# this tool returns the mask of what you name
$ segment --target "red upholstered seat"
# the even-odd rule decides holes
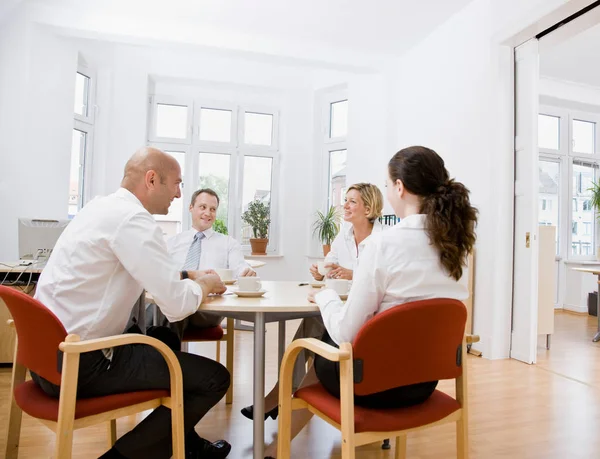
[[[77,400],[75,411],[75,419],[77,419],[121,408],[156,399],[169,397],[171,393],[167,390],[144,390],[146,391],[131,392],[120,394],[81,399]],[[53,421],[57,421],[58,417],[59,400],[45,394],[34,382],[30,380],[17,387],[14,392],[15,399],[20,408],[28,414],[36,418]]]
[[[460,405],[456,400],[442,392],[436,390],[428,400],[421,404],[405,408],[391,409],[371,409],[358,406],[354,406],[354,415],[355,433],[368,432],[388,432],[409,429],[439,421],[459,409]],[[318,408],[322,413],[337,423],[341,424],[340,400],[327,392],[321,384],[315,384],[297,391],[295,396]]]
[[[185,331],[183,337],[183,342],[210,341],[217,341],[222,339],[224,334],[223,328],[219,324],[218,326],[205,328],[192,327],[188,327]]]

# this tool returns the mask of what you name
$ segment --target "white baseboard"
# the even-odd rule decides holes
[[[580,313],[588,313],[588,309],[587,306],[583,306],[568,304],[564,304],[563,307],[564,310]]]

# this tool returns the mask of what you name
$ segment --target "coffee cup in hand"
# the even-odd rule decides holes
[[[262,286],[261,282],[259,277],[240,277],[238,280],[238,287],[240,291],[249,292],[255,292],[260,290]]]
[[[325,284],[325,288],[334,290],[338,295],[347,295],[349,291],[351,285],[349,280],[343,279],[326,279]]]
[[[233,270],[229,269],[215,269],[215,271],[222,281],[232,281],[234,278],[234,274]]]
[[[327,265],[331,263],[322,261],[323,262],[318,262],[318,271],[320,275],[325,276],[330,272],[332,268],[329,266],[326,267],[325,265]]]

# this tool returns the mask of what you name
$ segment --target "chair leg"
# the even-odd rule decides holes
[[[468,427],[464,417],[457,421],[457,459],[468,459],[469,455],[468,446]]]
[[[229,318],[227,320],[226,350],[226,367],[230,374],[230,386],[226,394],[226,404],[232,404],[233,396],[233,388],[234,366],[234,320]]]
[[[109,449],[113,447],[116,441],[117,434],[116,427],[116,419],[113,419],[109,421],[108,428],[108,447]]]
[[[216,341],[216,360],[219,364],[221,360],[221,358],[220,360],[221,352],[221,341]]]
[[[18,451],[20,436],[22,417],[22,411],[16,403],[14,396],[11,398],[11,402],[9,412],[8,431],[6,449],[6,459],[18,459]]]
[[[406,453],[407,439],[406,435],[399,435],[396,439],[395,455],[395,459],[406,459]]]

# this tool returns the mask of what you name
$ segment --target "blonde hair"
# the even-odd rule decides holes
[[[379,188],[375,185],[368,183],[357,183],[352,185],[347,189],[346,193],[352,190],[358,191],[363,201],[365,206],[369,211],[367,217],[372,224],[377,218],[381,217],[383,208],[383,196]]]

